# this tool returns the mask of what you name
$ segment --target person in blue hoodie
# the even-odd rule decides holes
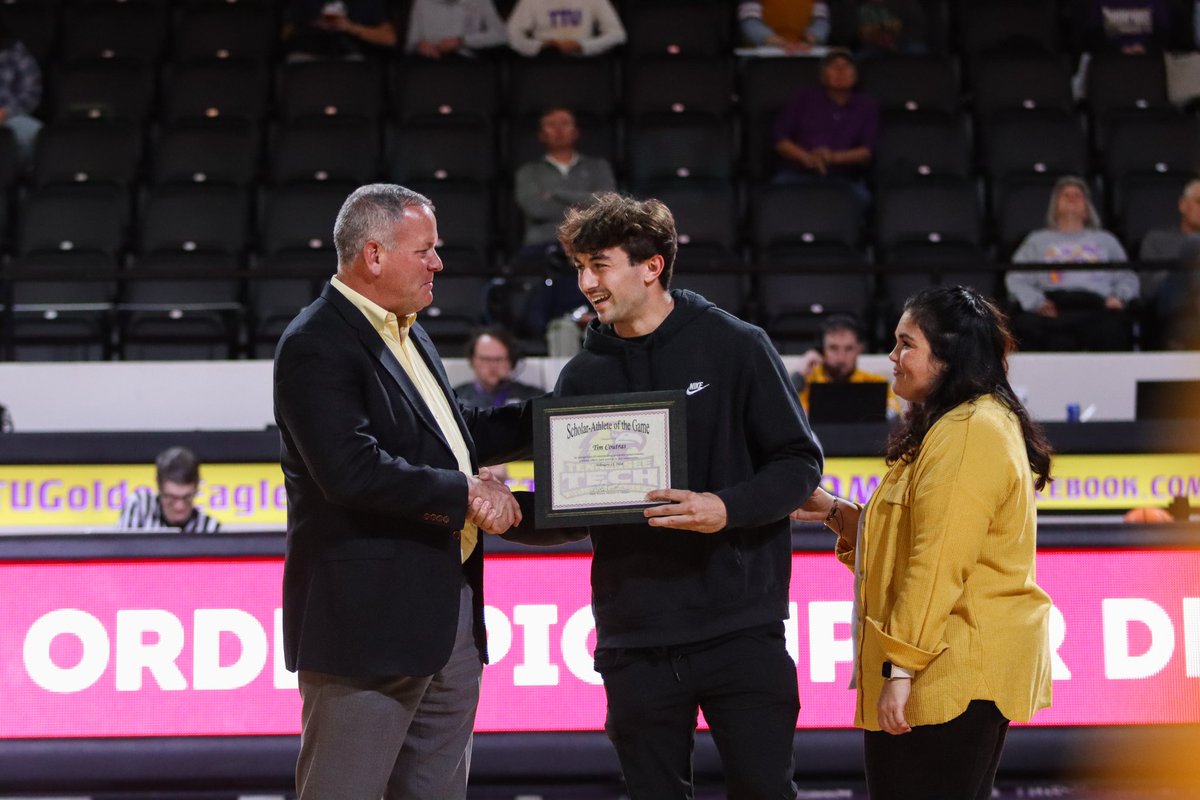
[[[678,242],[673,217],[664,203],[604,193],[587,207],[569,210],[558,232],[577,269],[579,287],[597,314],[586,330],[582,349],[561,371],[554,394],[561,397],[666,390],[685,391],[688,489],[664,488],[649,492],[643,522],[576,530],[579,538],[590,535],[594,553],[591,576],[596,635],[595,668],[603,678],[608,705],[606,730],[616,749],[631,800],[667,800],[692,797],[692,754],[698,711],[703,710],[722,760],[729,798],[795,798],[793,740],[799,706],[795,665],[784,642],[792,554],[788,514],[818,486],[824,463],[781,359],[765,333],[690,291],[669,289]]]

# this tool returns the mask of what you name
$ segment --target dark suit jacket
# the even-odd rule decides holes
[[[330,284],[288,327],[277,346],[274,376],[276,419],[282,435],[281,461],[289,503],[283,594],[283,631],[286,667],[356,677],[433,674],[447,663],[455,637],[462,576],[474,587],[475,637],[482,661],[487,661],[482,609],[483,532],[471,557],[463,565],[457,533],[464,525],[468,483],[433,417],[409,377],[362,313]],[[435,347],[418,323],[408,333],[447,394],[476,469],[479,463],[498,463],[529,452],[532,411],[520,406],[484,411],[459,410]]]

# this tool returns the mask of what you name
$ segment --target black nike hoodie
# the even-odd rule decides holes
[[[787,618],[791,563],[789,513],[811,495],[821,479],[824,459],[802,412],[783,363],[763,330],[733,317],[694,292],[673,289],[674,309],[652,334],[625,340],[595,320],[587,327],[582,350],[562,370],[554,393],[558,397],[677,389],[687,391],[688,486],[682,488],[718,494],[727,508],[727,528],[714,534],[653,528],[643,523],[590,528],[594,554],[591,579],[598,648],[663,646],[696,642]]]

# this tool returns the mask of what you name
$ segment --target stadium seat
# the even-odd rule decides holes
[[[281,125],[269,145],[267,159],[268,179],[275,184],[311,181],[327,181],[363,184],[374,182],[380,173],[381,149],[378,127],[358,119],[336,116],[300,118]]]
[[[390,128],[387,137],[387,171],[389,178],[403,184],[412,181],[466,181],[478,184],[480,191],[486,191],[487,184],[495,178],[496,158],[492,129],[487,123],[471,118],[451,117],[447,118],[433,118]]]
[[[876,186],[896,185],[932,177],[970,178],[972,172],[972,160],[966,129],[958,118],[923,115],[890,117],[883,126],[871,163]]]
[[[69,183],[109,183],[128,188],[138,176],[142,147],[140,127],[126,120],[83,120],[68,119],[49,123],[40,132],[36,143],[34,165],[31,181],[34,186]]]
[[[381,69],[375,64],[365,61],[331,61],[287,62],[280,69],[275,111],[278,118],[285,121],[306,117],[344,116],[373,121],[380,119],[383,106],[383,83]]]
[[[852,189],[844,184],[764,185],[753,194],[750,227],[755,262],[761,269],[776,270],[835,264],[858,264],[864,262],[861,217]]]
[[[212,183],[248,187],[257,178],[260,167],[261,146],[257,129],[245,120],[226,118],[176,123],[162,131],[152,150],[150,168],[150,182],[154,185],[182,183]]]
[[[162,119],[169,124],[183,121],[225,119],[232,119],[257,124],[268,116],[268,73],[262,66],[240,61],[205,61],[170,67],[165,80],[162,101]]]
[[[389,69],[388,84],[391,112],[394,119],[402,122],[423,121],[427,118],[467,117],[479,122],[491,123],[501,108],[501,94],[495,66],[491,61],[462,59],[431,62],[425,59],[396,60]]]
[[[273,10],[264,5],[222,2],[199,5],[185,6],[179,10],[174,26],[173,41],[170,56],[177,63],[216,60],[242,61],[265,64],[270,61],[279,33]]]

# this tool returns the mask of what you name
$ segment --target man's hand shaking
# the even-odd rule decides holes
[[[502,534],[521,522],[522,516],[518,503],[505,483],[499,480],[486,468],[482,468],[477,476],[468,476],[468,499],[467,520],[489,534]]]

